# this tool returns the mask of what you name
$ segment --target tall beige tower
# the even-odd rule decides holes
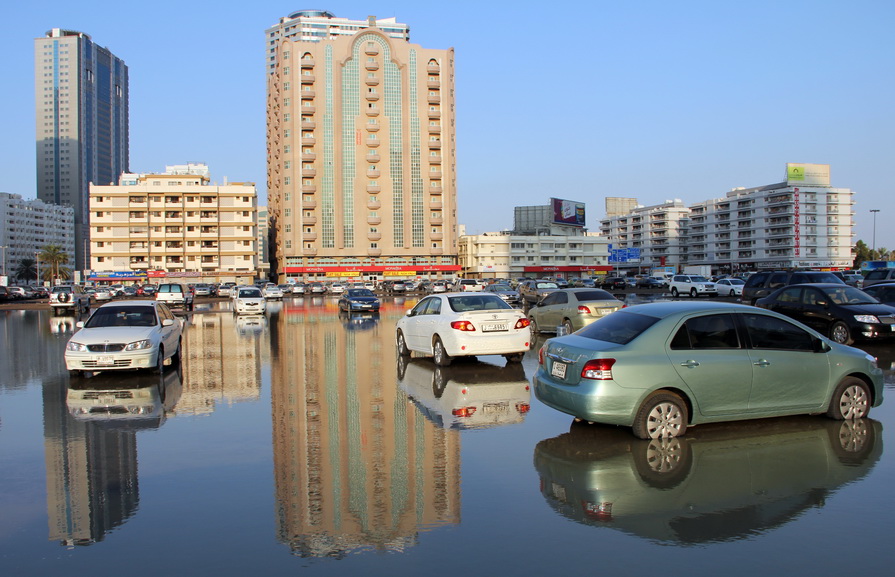
[[[306,279],[411,277],[453,275],[457,270],[454,79],[453,50],[426,49],[390,35],[371,16],[355,34],[308,40],[298,36],[278,38],[268,80],[267,127],[271,266],[281,280],[289,277]]]

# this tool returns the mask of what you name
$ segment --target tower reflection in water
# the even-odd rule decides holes
[[[273,439],[279,539],[300,556],[337,558],[363,550],[402,551],[416,542],[418,531],[460,523],[460,434],[437,427],[420,414],[395,384],[396,357],[391,327],[402,310],[384,308],[381,314],[351,325],[365,330],[347,330],[332,299],[313,302],[297,299],[284,305],[279,322],[271,323]]]

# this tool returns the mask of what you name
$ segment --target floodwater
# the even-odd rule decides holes
[[[537,363],[535,348],[519,367],[492,356],[437,369],[428,358],[398,362],[393,342],[395,322],[415,298],[387,299],[379,317],[339,315],[334,298],[288,298],[260,318],[233,317],[226,303],[199,304],[185,323],[183,362],[159,375],[106,372],[89,378],[69,377],[63,362],[63,348],[75,329],[75,319],[35,310],[0,311],[0,575],[366,575],[544,575],[557,573],[619,575],[676,575],[835,574],[858,567],[863,574],[890,574],[895,484],[895,345],[866,347],[887,367],[887,401],[863,421],[846,424],[812,416],[696,427],[672,446],[636,440],[626,429],[572,425],[570,418],[540,404],[527,388]]]

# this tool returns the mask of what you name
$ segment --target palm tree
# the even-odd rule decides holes
[[[61,279],[66,280],[70,277],[70,269],[60,266],[68,263],[69,257],[67,253],[63,252],[62,247],[58,245],[47,245],[42,248],[39,257],[39,261],[48,265],[47,273],[51,280]]]
[[[33,279],[37,279],[37,275],[35,265],[35,260],[30,258],[24,258],[19,263],[14,273],[14,275],[18,280],[27,282]]]

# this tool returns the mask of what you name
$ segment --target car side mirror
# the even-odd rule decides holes
[[[79,321],[76,323],[76,327],[79,328],[83,328],[85,323],[83,322],[85,321]]]
[[[829,301],[824,300],[820,300],[815,303],[819,306],[826,307],[830,306],[829,305]]]
[[[175,323],[175,321],[171,319],[164,319],[162,322],[162,326],[164,327],[169,326],[173,326]]]
[[[405,316],[411,317],[409,316],[415,316],[412,314],[414,310],[410,309],[405,311]]]
[[[826,343],[820,339],[814,339],[814,352],[822,353],[828,352],[832,348]]]

